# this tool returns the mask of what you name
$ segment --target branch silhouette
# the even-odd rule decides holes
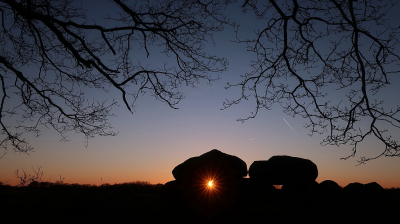
[[[113,25],[109,27],[104,26],[94,18],[89,18],[85,10],[71,0],[58,0],[52,1],[44,0],[32,1],[0,0],[1,21],[0,36],[1,53],[0,58],[0,75],[2,94],[0,107],[1,111],[0,121],[3,138],[0,142],[0,146],[7,150],[9,142],[15,151],[25,153],[34,149],[23,136],[28,132],[39,135],[43,127],[51,127],[59,133],[64,141],[68,140],[66,134],[71,131],[84,134],[86,145],[89,138],[96,136],[116,135],[107,119],[113,116],[111,109],[117,105],[119,100],[96,100],[85,97],[85,89],[94,89],[101,92],[119,91],[123,103],[129,111],[133,113],[136,100],[144,94],[149,94],[172,108],[177,109],[177,104],[185,97],[179,89],[181,85],[195,86],[201,79],[210,82],[219,78],[212,74],[224,71],[227,65],[226,59],[207,54],[204,50],[204,42],[209,41],[213,33],[223,29],[225,18],[219,11],[225,1],[214,1],[205,5],[198,1],[143,1],[132,4],[127,1],[113,0],[112,5],[119,12],[107,18]],[[141,60],[135,62],[133,57],[145,53],[145,58],[163,56],[173,58],[175,62],[158,67],[149,65],[142,65]],[[214,16],[204,18],[205,13]],[[153,50],[154,46],[163,52]]]
[[[382,127],[390,126],[395,129],[400,128],[399,105],[392,108],[384,104],[384,100],[376,95],[390,83],[390,77],[399,72],[400,55],[398,49],[399,40],[398,36],[399,26],[390,21],[388,16],[397,3],[391,1],[381,2],[365,0],[361,1],[345,0],[304,1],[296,0],[279,1],[271,0],[266,3],[255,0],[249,0],[242,6],[244,11],[251,11],[266,25],[258,31],[253,39],[238,39],[237,42],[247,44],[249,51],[257,54],[257,60],[252,63],[252,71],[243,75],[240,83],[230,84],[225,88],[240,87],[242,93],[239,98],[224,102],[224,110],[245,100],[254,99],[255,107],[250,116],[237,120],[244,121],[256,117],[260,109],[270,109],[275,104],[281,105],[284,112],[292,116],[299,115],[307,120],[306,128],[310,129],[310,134],[328,134],[321,144],[326,145],[343,145],[348,143],[353,146],[351,155],[342,159],[348,159],[356,154],[358,145],[369,136],[373,136],[384,144],[384,149],[375,157],[363,157],[357,162],[362,163],[384,156],[400,156],[398,141],[392,138],[387,129]],[[346,93],[339,100],[333,96],[337,93]]]

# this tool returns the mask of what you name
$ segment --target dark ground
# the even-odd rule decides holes
[[[388,189],[385,194],[378,197],[369,195],[313,194],[289,194],[280,190],[264,194],[251,194],[243,195],[237,199],[235,204],[217,214],[209,216],[203,213],[199,214],[186,203],[173,197],[160,196],[161,185],[127,185],[112,185],[104,187],[62,185],[46,187],[20,187],[0,186],[0,223],[21,223],[25,222],[34,223],[370,223],[400,223],[400,189]]]

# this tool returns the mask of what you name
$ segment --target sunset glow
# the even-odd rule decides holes
[[[122,54],[106,54],[99,57],[114,69],[119,68],[117,87],[127,76],[132,78],[124,87],[127,92],[126,100],[130,105],[136,102],[131,112],[126,106],[120,90],[108,85],[91,87],[91,82],[75,88],[69,92],[63,86],[53,97],[44,82],[55,82],[53,86],[58,86],[56,76],[60,71],[49,69],[26,62],[16,60],[15,65],[31,82],[40,81],[39,71],[48,72],[48,79],[44,80],[43,91],[52,99],[65,91],[72,94],[84,94],[89,105],[111,104],[115,98],[116,103],[108,115],[110,129],[104,130],[115,132],[117,136],[86,135],[73,130],[60,134],[50,125],[45,125],[45,118],[35,114],[36,119],[44,119],[42,123],[38,120],[37,124],[41,130],[40,134],[35,132],[23,136],[35,150],[28,154],[15,152],[10,145],[8,150],[0,149],[0,184],[16,186],[22,181],[16,174],[17,169],[20,175],[35,176],[39,166],[44,173],[40,180],[44,182],[54,182],[62,179],[64,183],[96,185],[122,183],[137,181],[147,181],[152,184],[163,184],[176,179],[171,171],[177,166],[190,158],[199,156],[213,149],[238,157],[245,162],[248,169],[254,161],[267,160],[275,155],[286,155],[308,159],[317,165],[318,175],[316,182],[320,183],[325,180],[333,180],[343,187],[354,182],[365,183],[376,182],[385,188],[400,188],[400,157],[382,157],[359,166],[357,162],[362,157],[376,157],[387,147],[371,135],[357,145],[357,155],[352,156],[354,144],[335,145],[322,144],[328,133],[310,135],[314,127],[306,125],[311,119],[289,113],[281,107],[291,107],[294,101],[281,101],[277,98],[273,105],[252,97],[228,108],[224,105],[241,96],[241,86],[227,88],[227,83],[241,83],[244,76],[257,77],[254,68],[265,69],[264,61],[257,61],[260,56],[248,50],[249,45],[232,40],[256,40],[254,32],[265,28],[269,24],[252,14],[242,12],[244,0],[227,6],[224,12],[232,21],[236,20],[240,27],[226,26],[206,42],[199,42],[205,54],[225,59],[229,62],[227,70],[209,74],[214,81],[202,80],[192,83],[183,79],[181,83],[164,87],[178,92],[184,99],[174,107],[154,96],[150,89],[143,88],[143,95],[129,95],[128,91],[140,90],[147,77],[158,78],[151,71],[165,68],[166,75],[178,68],[175,55],[159,54],[170,48],[155,41],[148,49],[137,43],[132,45],[131,60],[135,69],[120,69],[126,64],[118,61]],[[193,171],[190,181],[194,196],[205,200],[225,200],[229,192],[235,186],[220,163],[208,160],[205,166]],[[120,8],[114,1],[97,0],[95,5],[92,1],[82,1],[82,8],[87,11],[87,24],[98,24],[111,29],[124,23],[118,20]],[[10,85],[10,96],[0,92],[0,97],[8,98],[9,111],[2,114],[5,125],[16,128],[14,133],[24,132],[22,125],[34,127],[37,120],[27,118],[24,124],[10,115],[18,108],[20,96],[12,93],[19,89],[14,86],[23,84],[17,77],[5,76],[5,67],[0,62],[5,84]],[[397,109],[396,105],[400,105],[399,90],[395,83],[400,83],[400,74],[389,77],[392,85],[387,85],[377,96],[385,100],[383,107]],[[346,98],[348,88],[338,89],[332,84],[320,94],[328,94],[317,103],[330,102],[326,109]],[[331,59],[326,54],[333,43],[347,42],[336,47],[341,51],[345,50],[349,39],[342,39],[342,33],[338,33],[316,43],[317,47],[326,46],[326,50],[321,52],[321,57]],[[298,80],[291,74],[273,77],[283,87],[291,88],[298,85]],[[299,68],[298,73],[308,82],[326,70],[302,70],[303,63],[292,63]],[[77,63],[68,49],[55,60],[61,65],[73,68]],[[398,3],[387,15],[394,27],[399,27],[398,12],[400,8]],[[400,131],[388,122],[382,125],[395,141],[400,139]],[[260,108],[257,117],[241,122],[237,121],[252,115],[252,110],[264,106],[271,109]],[[1,57],[12,59],[13,51],[8,57],[2,50],[15,45],[6,46],[3,41]],[[138,1],[137,7],[150,3],[164,3],[168,1]],[[20,5],[25,1],[1,1],[1,9],[10,2]],[[103,41],[92,47],[109,46],[120,42],[107,43]],[[91,31],[89,39],[102,36],[100,32]],[[266,42],[265,49],[274,49],[278,44]],[[168,82],[168,76],[159,73],[160,82]],[[90,111],[84,108],[80,111],[65,110],[66,114]],[[74,102],[60,101],[60,105],[66,108]],[[368,121],[350,128],[369,127]],[[285,60],[278,60],[279,69],[284,69]],[[25,42],[35,48],[35,39]],[[80,47],[81,43],[71,41],[71,46]],[[382,30],[374,26],[370,28],[379,34]],[[309,103],[304,91],[304,108]],[[150,71],[136,76],[136,70]],[[65,124],[55,118],[55,126]],[[205,67],[210,62],[206,61],[197,61]],[[291,95],[289,90],[276,96]],[[184,68],[190,69],[194,64],[184,64]],[[161,91],[163,87],[154,85],[156,91]],[[203,72],[189,71],[193,76]],[[373,43],[363,43],[365,49]],[[72,59],[61,60],[64,55]],[[21,58],[33,55],[33,51]],[[267,60],[275,60],[269,54]],[[32,100],[38,95],[32,92]],[[116,19],[103,20],[109,16]],[[17,32],[12,28],[10,35]],[[149,41],[157,38],[148,36]],[[327,27],[321,24],[321,31]],[[400,70],[396,64],[393,70]],[[309,87],[317,90],[320,86]],[[276,87],[270,84],[271,91]],[[94,67],[87,70],[95,72]],[[207,21],[215,18],[208,16]],[[42,58],[42,54],[38,54],[38,59]],[[102,133],[100,129],[93,133]],[[11,20],[15,19],[4,13]],[[111,31],[106,36],[112,37]],[[49,41],[53,36],[48,34]],[[71,30],[79,29],[71,26]],[[78,66],[76,71],[83,69]],[[128,44],[121,39],[121,43]]]

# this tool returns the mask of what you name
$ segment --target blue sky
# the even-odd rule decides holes
[[[44,130],[40,137],[29,136],[29,140],[36,150],[28,155],[14,153],[10,150],[0,161],[0,181],[14,185],[19,182],[13,173],[17,169],[23,168],[29,173],[33,173],[31,166],[41,166],[44,172],[43,181],[57,181],[60,175],[68,183],[94,184],[107,183],[120,183],[140,180],[155,183],[164,183],[173,179],[172,169],[190,157],[197,156],[214,149],[237,156],[245,161],[249,167],[254,160],[265,160],[274,155],[291,155],[310,159],[318,166],[319,172],[318,182],[328,179],[336,181],[343,186],[351,182],[359,182],[366,183],[375,181],[386,187],[400,187],[400,164],[398,158],[381,158],[356,167],[356,161],[361,156],[374,156],[381,152],[382,145],[374,139],[368,139],[359,146],[359,154],[347,160],[339,160],[351,154],[351,145],[345,145],[340,147],[319,145],[325,135],[309,137],[309,131],[304,127],[306,120],[298,116],[292,117],[285,114],[279,105],[275,105],[272,110],[261,110],[257,117],[242,123],[235,120],[247,117],[254,108],[254,102],[250,100],[224,110],[222,103],[227,99],[233,99],[240,96],[240,88],[225,89],[227,81],[234,83],[240,81],[240,75],[250,71],[249,64],[256,56],[246,51],[245,46],[232,42],[235,38],[234,29],[228,28],[223,32],[216,35],[216,47],[207,45],[207,51],[228,58],[230,64],[227,71],[220,74],[220,80],[209,84],[202,82],[195,88],[183,86],[181,90],[186,97],[177,105],[179,109],[175,110],[147,95],[139,98],[133,114],[123,105],[119,92],[113,91],[107,94],[87,90],[86,95],[102,99],[117,99],[121,107],[114,107],[113,113],[117,116],[110,119],[110,123],[119,134],[114,137],[97,137],[90,140],[86,149],[83,134],[69,133],[69,142],[60,142],[60,136],[52,130]],[[251,34],[257,23],[249,14],[239,14],[240,9],[230,13],[235,15],[235,19],[242,24],[239,29],[240,35]],[[394,85],[381,94],[391,104],[399,104],[398,91]],[[95,4],[97,8],[92,11],[100,14],[108,9],[106,4]],[[151,65],[164,61],[156,57],[156,63],[151,56],[148,61]],[[400,137],[397,130],[392,130],[394,136]],[[329,93],[334,100],[338,93]]]

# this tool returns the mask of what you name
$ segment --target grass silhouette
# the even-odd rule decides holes
[[[176,223],[246,223],[258,221],[268,222],[297,223],[301,222],[314,223],[320,223],[328,220],[332,222],[359,222],[372,223],[372,221],[387,222],[399,221],[397,215],[400,208],[400,188],[386,189],[387,195],[379,199],[373,199],[367,195],[360,197],[354,197],[346,195],[332,197],[313,194],[288,194],[281,190],[277,190],[271,193],[259,195],[250,194],[245,196],[231,213],[221,214],[222,216],[206,217],[189,210],[180,200],[172,200],[161,195],[163,184],[153,184],[143,181],[135,181],[119,184],[103,184],[99,186],[61,183],[39,184],[33,184],[18,187],[0,184],[0,208],[3,220],[23,221],[49,223],[119,223],[134,222],[157,223],[161,222]]]

